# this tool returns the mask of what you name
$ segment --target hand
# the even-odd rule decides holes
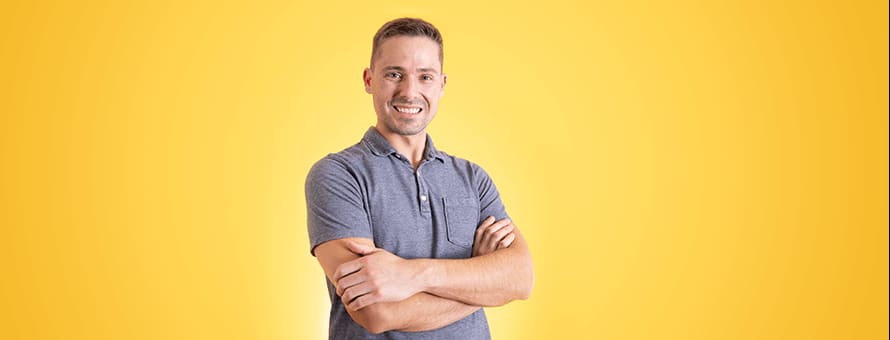
[[[350,242],[346,245],[351,251],[363,257],[344,263],[337,267],[333,275],[338,294],[347,308],[356,311],[375,303],[401,301],[421,291],[422,287],[417,286],[414,279],[421,269],[414,266],[407,260],[401,258],[385,250],[358,243]]]
[[[488,216],[477,228],[472,254],[473,257],[488,254],[500,249],[509,247],[515,239],[515,235],[513,231],[515,227],[511,220],[507,219],[496,221],[493,216]]]

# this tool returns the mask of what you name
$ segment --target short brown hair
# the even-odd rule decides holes
[[[439,48],[439,52],[440,68],[443,63],[443,41],[440,33],[438,29],[430,23],[420,18],[410,18],[406,17],[392,20],[386,23],[378,30],[373,39],[373,43],[371,61],[371,67],[373,67],[373,63],[379,47],[386,39],[397,36],[420,36],[429,38],[438,44]]]

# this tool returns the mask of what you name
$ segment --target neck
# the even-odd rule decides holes
[[[414,169],[417,169],[422,159],[426,145],[426,131],[424,130],[414,135],[402,135],[389,131],[378,124],[375,128],[390,144],[398,153],[408,158]]]

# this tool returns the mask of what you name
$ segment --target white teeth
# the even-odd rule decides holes
[[[394,106],[395,109],[400,112],[405,113],[409,113],[413,114],[418,113],[421,111],[421,108],[408,108],[404,107]]]

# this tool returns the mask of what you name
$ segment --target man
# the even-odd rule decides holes
[[[358,144],[324,158],[313,166],[306,180],[308,226],[312,253],[323,267],[331,300],[330,339],[490,339],[488,324],[482,307],[503,305],[516,299],[528,299],[533,285],[533,268],[527,244],[515,225],[509,220],[495,185],[483,169],[475,164],[437,150],[426,131],[437,110],[438,102],[444,92],[446,77],[442,72],[442,38],[436,27],[420,19],[404,18],[387,22],[374,37],[370,67],[363,71],[365,91],[372,95],[377,119]]]

